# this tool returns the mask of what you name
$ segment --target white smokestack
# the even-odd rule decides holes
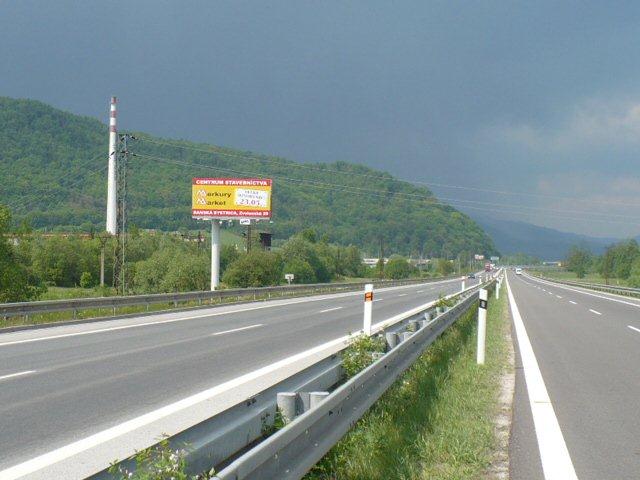
[[[117,188],[116,165],[116,150],[117,138],[116,115],[116,96],[111,97],[110,112],[109,135],[108,179],[107,206],[106,231],[112,235],[117,235]]]

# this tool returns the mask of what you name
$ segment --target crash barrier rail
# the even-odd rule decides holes
[[[225,289],[213,291],[203,291],[161,294],[154,294],[73,299],[9,303],[0,304],[0,318],[6,319],[12,317],[25,317],[27,321],[30,315],[43,314],[59,312],[73,312],[73,319],[77,318],[78,312],[89,309],[112,309],[112,313],[115,317],[118,308],[132,306],[145,306],[148,311],[151,305],[166,304],[172,304],[175,308],[181,303],[196,302],[200,305],[221,302],[225,299],[248,299],[271,298],[279,296],[344,292],[364,289],[365,284],[372,283],[379,288],[434,282],[457,278],[457,276],[450,276],[435,279],[385,280],[370,282],[310,284],[234,289]]]
[[[343,377],[340,352],[319,362],[223,412],[170,438],[171,448],[187,448],[187,462],[189,473],[196,475],[212,468],[226,465],[215,478],[223,480],[260,479],[297,479],[302,477],[347,431],[440,334],[476,304],[481,284],[449,297],[459,297],[459,303],[451,308],[435,307],[435,300],[417,313],[413,310],[376,334],[385,337],[388,351],[367,368],[341,385]],[[292,392],[296,397],[296,411],[302,413],[291,422],[253,447],[273,427],[277,412],[277,399],[280,392]],[[90,480],[102,480],[115,478],[105,470],[91,477]],[[134,465],[131,460],[126,460],[118,464],[130,470]],[[326,391],[340,384],[331,394]],[[493,285],[493,280],[483,286]]]
[[[534,275],[538,278],[548,281],[563,284],[565,285],[581,287],[604,292],[627,296],[640,296],[640,289],[636,288],[610,285],[575,281],[562,280],[541,276],[543,275]]]

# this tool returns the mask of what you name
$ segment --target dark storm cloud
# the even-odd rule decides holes
[[[301,161],[347,160],[363,163],[415,180],[532,193],[521,197],[434,187],[439,196],[477,201],[474,209],[502,217],[519,217],[520,213],[498,213],[489,203],[529,206],[524,221],[608,236],[640,233],[640,218],[620,223],[592,222],[587,215],[555,215],[576,203],[556,196],[579,197],[580,210],[610,212],[607,196],[625,204],[640,203],[640,193],[632,179],[637,177],[636,106],[640,104],[638,2],[422,2],[240,2],[154,2],[35,2],[0,2],[0,59],[4,67],[0,82],[1,95],[36,98],[68,110],[106,119],[107,98],[114,92],[121,98],[121,123],[127,128],[281,155]],[[633,208],[615,205],[621,215],[633,216]]]

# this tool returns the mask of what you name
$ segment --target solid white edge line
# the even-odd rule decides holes
[[[591,309],[588,310],[593,313],[598,315],[602,315],[603,314],[595,310]]]
[[[640,329],[637,328],[630,325],[628,325],[628,329],[629,328],[638,332],[640,332]]]
[[[545,480],[577,480],[577,476],[549,396],[523,321],[507,278],[507,288],[509,301],[511,308],[529,399]]]
[[[284,302],[279,301],[277,304],[261,304],[224,312],[213,312],[202,314],[170,319],[146,322],[135,324],[103,328],[92,330],[27,339],[4,342],[0,342],[0,347],[62,338],[87,335],[133,328],[147,327],[196,319],[238,313],[267,308],[274,308],[301,303],[320,301],[330,299],[325,296],[318,297],[320,298],[308,297],[299,298]],[[361,295],[361,292],[345,292],[347,293],[328,294],[333,298],[340,298]],[[413,287],[417,285],[405,285],[396,287],[381,287],[382,291],[394,290]],[[434,282],[437,284],[450,283],[456,281],[455,279]],[[173,312],[159,312],[158,315],[170,314]],[[69,326],[64,324],[62,327]]]
[[[575,305],[577,305],[577,302],[570,300],[569,301],[569,302]]]
[[[349,335],[343,336],[276,362],[175,402],[79,440],[0,471],[0,480],[16,480],[51,465],[59,462],[111,440],[211,398],[267,374],[336,345],[347,342],[355,336],[362,334],[362,329]],[[372,334],[376,333],[387,326],[417,313],[436,304],[434,300],[372,325]],[[461,292],[457,292],[444,297],[449,298]],[[476,286],[465,289],[466,292]]]
[[[27,370],[29,371],[24,371],[6,375],[2,376],[0,376],[0,380],[4,380],[17,377],[26,375],[31,374],[37,372],[34,370]]]
[[[229,330],[213,333],[209,336],[217,336],[246,330],[251,329],[257,328],[263,326],[263,324],[255,324],[249,326],[241,327]]]
[[[322,310],[318,313],[325,313],[341,309],[344,307],[340,306],[339,307],[327,308],[329,309]]]

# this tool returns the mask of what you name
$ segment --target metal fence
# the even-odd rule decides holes
[[[343,292],[349,291],[362,290],[366,283],[372,283],[379,288],[440,281],[458,277],[448,277],[436,279],[417,279],[390,281],[384,280],[371,282],[314,284],[219,290],[161,294],[154,294],[89,298],[11,303],[0,304],[0,318],[24,317],[28,320],[29,316],[34,315],[61,312],[72,312],[72,318],[76,318],[79,311],[90,309],[111,309],[112,314],[116,315],[119,308],[131,306],[144,306],[147,310],[153,305],[166,304],[168,307],[190,302],[195,302],[199,305],[212,304],[230,299],[235,300],[269,299],[274,297]]]
[[[640,297],[640,289],[636,288],[593,283],[582,282],[578,281],[572,281],[555,279],[542,276],[537,277],[548,281],[566,285],[579,287],[610,293],[627,296]]]
[[[195,474],[208,470],[232,459],[237,458],[217,475],[220,480],[301,478],[343,435],[440,334],[476,304],[479,285],[458,294],[449,295],[460,297],[459,304],[438,315],[432,301],[422,310],[412,310],[398,317],[398,321],[387,326],[380,334],[393,333],[398,343],[370,366],[340,386],[315,408],[309,409],[286,426],[242,455],[237,454],[263,437],[264,428],[271,428],[276,417],[276,397],[278,392],[302,392],[325,391],[338,384],[342,375],[340,354],[334,355],[319,362],[223,412],[172,437],[169,441],[174,448],[189,445],[188,464],[190,473]],[[113,478],[106,470],[91,477],[91,480],[100,480]],[[131,460],[120,463],[124,466],[133,467]]]

